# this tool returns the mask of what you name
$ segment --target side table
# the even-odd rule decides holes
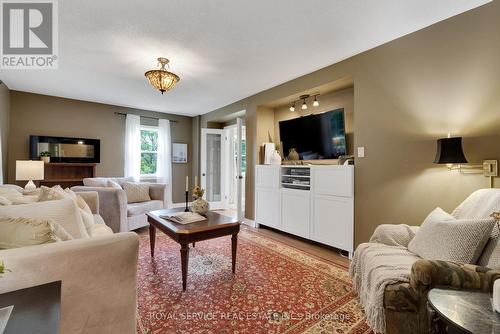
[[[458,290],[438,289],[431,289],[428,295],[428,304],[430,333],[440,333],[461,334],[466,333],[483,334],[500,333],[500,314],[494,311],[491,302],[492,294],[483,292]]]

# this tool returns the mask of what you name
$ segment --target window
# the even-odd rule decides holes
[[[158,133],[158,129],[154,127],[141,126],[141,167],[140,171],[142,176],[152,176],[156,175],[157,169]]]

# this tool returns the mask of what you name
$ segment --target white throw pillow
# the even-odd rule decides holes
[[[102,236],[109,235],[113,234],[113,231],[111,229],[111,228],[104,224],[94,224],[90,230],[89,229],[89,233],[90,237]]]
[[[0,217],[0,249],[16,248],[20,247],[36,245],[60,241],[71,240],[72,238],[65,230],[64,228],[49,219],[18,217]]]
[[[81,217],[82,215],[82,220],[89,235],[91,235],[90,231],[95,222],[94,221],[93,214],[90,208],[83,198],[68,188],[67,187],[64,191],[66,196],[67,197],[72,199],[78,207],[80,209]]]
[[[5,198],[7,197],[0,196],[0,205],[11,205],[12,203],[9,199]]]
[[[81,217],[80,210],[72,199],[65,198],[60,200],[40,202],[29,204],[5,206],[0,206],[0,216],[20,217],[35,218],[50,219],[54,221],[54,223],[61,225],[74,239],[87,238],[89,237]]]
[[[430,213],[416,233],[415,237],[411,240],[408,246],[408,250],[424,259],[449,261],[461,263],[475,264],[484,248],[489,238],[495,223],[492,219],[462,219],[458,220],[441,209],[437,208]]]
[[[149,193],[149,187],[150,187],[148,183],[139,183],[123,182],[123,188],[126,194],[128,203],[132,203],[150,201],[151,199]]]
[[[116,189],[122,189],[122,188],[116,181],[112,180],[108,180],[107,183],[107,187],[113,188]]]
[[[51,188],[43,186],[40,189],[39,202],[49,201],[54,200],[58,200],[66,198],[73,200],[74,202],[79,208],[83,223],[86,229],[88,234],[90,235],[90,229],[94,224],[94,220],[93,215],[91,210],[84,200],[69,188],[63,190],[61,186],[57,185]]]
[[[4,187],[0,188],[0,196],[1,196],[11,202],[12,205],[25,204],[33,203],[37,201],[37,197],[30,196],[26,196],[16,190],[17,189],[11,188],[2,188]]]

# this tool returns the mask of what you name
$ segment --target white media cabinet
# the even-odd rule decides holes
[[[257,165],[255,182],[256,188],[255,215],[257,224],[267,226],[308,239],[316,241],[348,252],[352,255],[354,244],[353,236],[354,230],[354,166],[324,165],[299,166],[281,165]]]

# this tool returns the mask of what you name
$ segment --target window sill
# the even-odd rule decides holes
[[[140,178],[140,182],[156,182],[157,180],[157,179],[156,175],[141,175]]]

